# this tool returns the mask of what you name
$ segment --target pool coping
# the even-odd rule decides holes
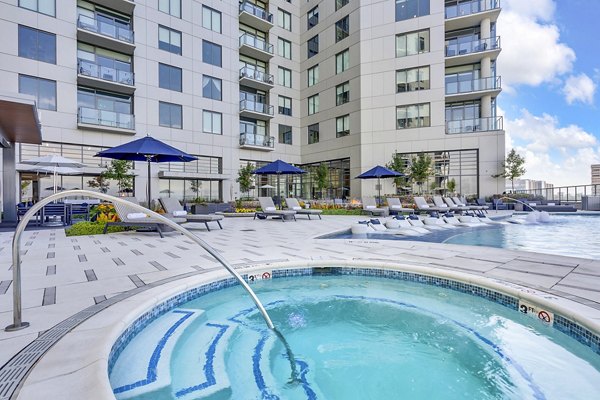
[[[215,270],[200,275],[194,274],[154,285],[143,290],[132,290],[127,297],[105,306],[103,310],[93,314],[66,333],[42,356],[19,387],[18,399],[36,399],[41,392],[52,398],[70,398],[105,399],[114,397],[108,378],[108,367],[114,344],[135,321],[159,305],[183,292],[214,282],[231,279],[230,275],[224,270]],[[486,277],[470,273],[443,269],[406,262],[355,260],[315,260],[311,261],[293,261],[258,264],[239,270],[242,275],[258,275],[275,270],[289,270],[322,267],[337,267],[379,269],[400,271],[465,283],[505,294],[558,314],[598,335],[600,330],[600,311],[575,301],[541,290],[495,278]]]

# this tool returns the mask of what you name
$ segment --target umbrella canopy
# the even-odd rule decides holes
[[[103,157],[121,160],[136,161],[146,161],[148,170],[148,179],[147,192],[148,206],[150,206],[151,196],[151,162],[159,163],[164,162],[187,162],[197,160],[197,158],[165,143],[155,139],[148,135],[144,137],[125,144],[102,151],[96,154],[95,157]]]
[[[262,175],[280,175],[303,174],[307,172],[281,160],[277,160],[253,171],[253,174]],[[277,196],[280,197],[280,181],[281,180],[277,179]],[[279,205],[281,209],[281,201],[279,201]]]
[[[32,165],[39,167],[44,167],[48,168],[47,172],[53,172],[53,180],[54,194],[57,191],[56,186],[57,169],[66,167],[71,168],[80,168],[85,165],[77,161],[73,160],[57,155],[47,155],[28,160],[22,161],[23,164]]]
[[[44,173],[46,174],[55,172],[60,175],[76,175],[84,173],[82,170],[70,167],[51,167],[45,166],[47,167],[35,167],[26,171],[26,172],[39,173]]]
[[[378,196],[379,204],[381,204],[381,191],[380,178],[400,177],[406,175],[389,169],[379,165],[378,165],[356,177],[358,179],[378,179]]]
[[[261,189],[274,189],[275,187],[271,185],[267,184],[260,186]]]

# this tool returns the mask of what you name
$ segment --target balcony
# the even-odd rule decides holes
[[[239,53],[261,61],[268,62],[273,56],[273,45],[260,38],[250,34],[246,33],[240,36],[239,41],[240,48],[239,49]]]
[[[265,32],[269,31],[273,26],[273,15],[266,10],[251,3],[245,1],[239,4],[239,22],[246,25],[253,27]]]
[[[91,2],[128,15],[132,15],[136,4],[134,0],[91,0]]]
[[[461,101],[467,101],[479,99],[485,95],[489,95],[495,98],[501,91],[501,77],[491,77],[461,81],[457,76],[457,80],[452,82],[446,81],[446,100],[454,102]]]
[[[447,31],[461,29],[479,25],[483,19],[490,18],[492,22],[496,21],[501,10],[500,5],[500,0],[475,0],[469,1],[459,0],[455,0],[450,2],[446,2],[445,11],[445,27]]]
[[[474,64],[480,62],[482,58],[489,57],[493,60],[497,58],[501,50],[500,37],[494,37],[492,38],[482,39],[465,42],[461,42],[456,39],[448,40],[445,49],[446,63],[446,67],[470,64]]]
[[[270,105],[260,102],[253,100],[245,99],[240,101],[240,116],[250,118],[261,120],[269,120],[273,118],[274,112],[274,107]]]
[[[83,107],[79,107],[78,114],[78,127],[83,128],[135,135],[135,120],[134,115],[105,110]]]
[[[267,151],[274,151],[274,144],[275,140],[273,136],[260,135],[252,133],[242,132],[240,135],[240,147],[244,149],[258,150]]]
[[[239,83],[242,85],[263,91],[268,91],[274,87],[274,79],[273,75],[262,72],[257,70],[253,68],[246,67],[242,67],[239,72]]]
[[[78,84],[102,89],[130,95],[135,91],[134,80],[134,73],[107,67],[86,60],[78,59]]]
[[[106,48],[126,54],[132,55],[135,49],[134,40],[134,34],[130,27],[120,26],[115,22],[109,20],[103,21],[79,14],[77,24],[77,39],[93,45]]]
[[[489,117],[487,118],[481,118],[469,119],[450,121],[446,121],[446,134],[459,134],[476,133],[503,130],[503,121],[502,117]]]

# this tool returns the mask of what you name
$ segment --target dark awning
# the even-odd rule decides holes
[[[39,121],[35,101],[27,97],[19,97],[16,95],[2,94],[0,96],[0,136],[6,141],[13,143],[19,143],[42,144],[41,126]]]

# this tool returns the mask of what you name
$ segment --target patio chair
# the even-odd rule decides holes
[[[65,203],[49,203],[44,206],[41,211],[42,219],[42,223],[44,223],[48,220],[49,221],[51,217],[59,217],[62,224],[67,226],[68,222],[68,218],[67,207]]]
[[[33,205],[32,203],[28,203],[22,202],[18,204],[17,203],[16,209],[17,207],[17,222],[20,222],[21,219]],[[41,225],[42,221],[41,214],[42,216],[42,210],[40,210],[36,213],[35,218],[35,222],[37,226]]]
[[[413,200],[416,206],[418,211],[431,213],[434,212],[438,212],[447,211],[434,206],[427,203],[424,197],[414,197],[414,199]]]
[[[461,210],[458,206],[448,204],[442,197],[443,196],[433,196],[432,198],[435,206],[439,208],[444,212],[453,211],[461,211]]]
[[[307,215],[309,220],[311,219],[311,215],[315,215],[322,219],[321,216],[322,210],[318,209],[303,209],[296,198],[285,198],[286,206],[288,210],[296,211],[296,214],[303,215]]]
[[[262,211],[256,211],[254,215],[254,219],[258,218],[261,219],[267,219],[269,216],[281,218],[284,223],[286,218],[296,220],[295,216],[297,212],[294,210],[277,210],[274,203],[272,197],[259,197],[259,201]]]
[[[410,213],[414,213],[415,210],[413,208],[409,208],[403,207],[399,198],[391,197],[387,198],[386,199],[387,203],[390,211],[390,213],[403,213],[405,212]]]
[[[127,227],[150,228],[155,229],[159,234],[162,239],[163,237],[163,224],[160,222],[151,218],[146,214],[123,204],[117,203],[113,203],[115,210],[120,220],[119,222],[107,222],[102,233],[106,234],[109,226],[122,226]],[[172,221],[179,224],[186,222],[186,219],[182,218],[168,218]],[[133,204],[138,204],[136,197],[130,197],[125,199]]]
[[[179,202],[176,198],[168,197],[160,197],[159,201],[163,209],[169,217],[184,218],[188,222],[197,222],[204,223],[208,231],[210,231],[210,226],[209,228],[208,222],[216,222],[221,230],[222,228],[220,221],[224,218],[222,215],[210,214],[188,214],[183,208]]]
[[[476,214],[483,215],[483,210],[484,210],[483,206],[481,206],[473,204],[468,204],[465,197],[460,198],[456,196],[455,196],[451,198],[454,202],[456,204],[463,207],[469,207],[470,210],[475,212]]]
[[[467,212],[472,210],[470,207],[464,206],[457,204],[453,200],[452,198],[444,197],[443,199],[446,204],[453,210],[455,211],[459,211],[460,213]]]
[[[374,197],[366,196],[361,198],[363,199],[362,200],[363,210],[373,216],[386,216],[387,214],[387,210],[380,208],[377,207],[376,202]]]
[[[486,199],[480,198],[479,197],[476,201],[476,205],[481,206],[485,213],[487,213],[489,209],[489,207],[485,200]]]

